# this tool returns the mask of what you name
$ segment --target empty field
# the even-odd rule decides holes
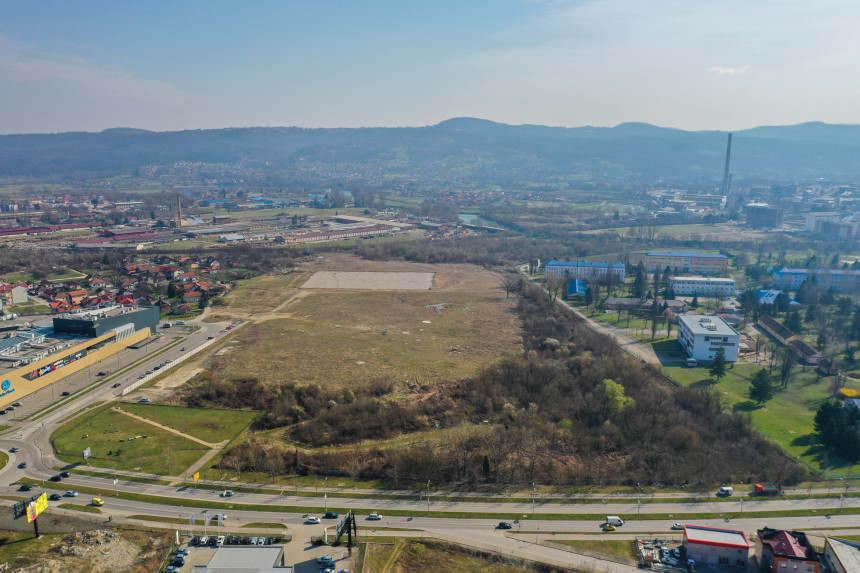
[[[122,409],[146,418],[160,424],[165,425],[204,441],[212,443],[217,443],[234,438],[254,420],[258,412],[239,410],[216,410],[200,408],[189,408],[165,405],[131,403],[122,405]]]
[[[327,386],[350,387],[381,379],[424,383],[472,375],[501,357],[521,350],[520,324],[512,310],[516,299],[505,299],[499,275],[471,265],[431,265],[399,261],[389,262],[366,261],[349,255],[332,254],[305,264],[295,276],[265,277],[248,284],[232,301],[244,310],[256,303],[255,316],[265,316],[258,323],[239,330],[233,338],[237,343],[230,353],[213,358],[213,368],[227,378],[255,377],[266,383],[319,383]],[[403,287],[407,290],[332,290],[322,278],[338,274],[367,289]],[[314,276],[299,289],[288,288],[295,279],[313,272]],[[408,290],[413,285],[432,285],[432,290]],[[290,297],[284,293],[294,294],[287,305],[280,304]],[[232,305],[224,310],[225,314],[237,308]],[[281,305],[274,315],[270,311]]]

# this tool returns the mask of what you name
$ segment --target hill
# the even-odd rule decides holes
[[[157,132],[126,128],[109,129],[96,134],[83,132],[0,136],[0,176],[106,176],[127,173],[145,165],[171,165],[178,161],[245,164],[267,172],[286,174],[288,178],[300,178],[311,171],[331,177],[360,173],[364,178],[382,174],[491,183],[527,182],[589,178],[621,180],[638,178],[719,181],[721,177],[727,132],[694,132],[629,122],[611,128],[593,127],[564,128],[533,125],[509,125],[473,118],[455,118],[427,127],[310,129],[283,127],[269,128],[242,128]],[[860,178],[860,164],[854,160],[860,151],[860,126],[807,123],[793,126],[760,127],[737,132],[734,136],[732,166],[736,178],[763,178],[782,180],[824,177],[846,179]]]

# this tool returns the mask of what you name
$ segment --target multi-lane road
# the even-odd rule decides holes
[[[306,514],[290,508],[312,508],[321,515],[325,508],[341,510],[351,509],[363,517],[373,510],[383,514],[382,521],[361,521],[368,528],[419,530],[436,537],[479,548],[556,565],[586,565],[612,571],[632,569],[615,563],[596,563],[592,559],[534,542],[551,533],[603,534],[600,528],[607,514],[632,516],[621,530],[628,533],[667,534],[673,521],[684,521],[687,514],[694,523],[753,531],[764,526],[823,532],[837,530],[844,534],[860,524],[859,514],[842,513],[860,508],[860,498],[839,495],[851,491],[843,487],[799,492],[790,498],[713,500],[708,502],[670,501],[674,497],[686,497],[691,494],[657,494],[660,499],[651,501],[647,493],[638,498],[606,495],[602,504],[573,499],[534,502],[523,496],[473,500],[459,493],[457,501],[429,500],[429,510],[436,513],[496,514],[515,524],[510,532],[495,529],[498,520],[454,517],[422,517],[428,510],[428,498],[406,492],[374,498],[372,491],[359,491],[351,498],[349,490],[339,489],[336,496],[286,495],[274,489],[263,493],[236,492],[232,498],[221,497],[219,490],[133,481],[121,477],[115,486],[113,473],[103,477],[73,474],[48,492],[79,488],[96,488],[108,502],[102,509],[104,515],[118,520],[133,515],[187,519],[189,514],[226,513],[228,526],[246,523],[282,523],[290,527],[297,539],[308,539],[332,524],[304,525]],[[68,415],[96,401],[115,400],[123,388],[137,380],[139,375],[170,359],[173,365],[178,358],[214,337],[220,339],[229,335],[222,324],[188,322],[193,328],[160,329],[159,339],[138,350],[126,350],[21,400],[25,416],[40,411],[63,399],[59,393],[89,389],[64,400],[68,403],[36,419],[17,422],[0,440],[0,448],[8,452],[13,447],[19,448],[2,471],[1,494],[23,496],[16,483],[22,477],[44,481],[58,472],[49,441],[50,434]],[[799,511],[801,515],[780,518],[742,517],[745,512]],[[153,496],[152,501],[137,501],[114,496],[115,491]],[[638,514],[666,516],[660,519],[634,519]],[[269,511],[242,509],[251,505],[270,507]],[[97,386],[98,372],[112,372]],[[216,509],[201,507],[202,502],[219,504]],[[802,495],[829,493],[827,498]],[[719,514],[735,516],[728,523]],[[571,519],[559,519],[558,515],[570,515]],[[27,468],[18,468],[21,462],[27,462]]]

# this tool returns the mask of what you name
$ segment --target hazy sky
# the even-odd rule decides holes
[[[833,123],[860,123],[860,2],[853,0],[295,0],[239,2],[208,1],[38,1],[0,0],[0,133],[91,131],[120,126],[164,130],[242,126],[396,126],[433,124],[452,117],[473,116],[513,124],[528,123],[566,126],[613,125],[630,120],[688,129],[731,129],[817,120]]]

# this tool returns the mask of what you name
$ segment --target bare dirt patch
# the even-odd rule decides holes
[[[433,273],[419,272],[387,272],[383,271],[367,272],[320,271],[315,273],[301,288],[306,289],[338,289],[361,290],[430,290],[433,282]]]

